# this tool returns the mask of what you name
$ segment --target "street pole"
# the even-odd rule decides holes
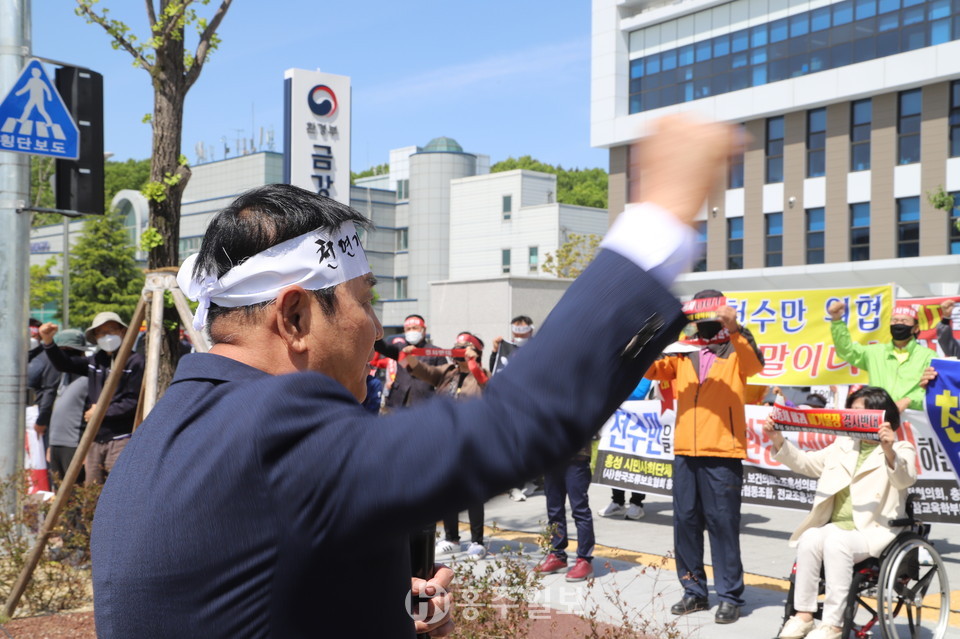
[[[69,229],[70,221],[69,217],[63,216],[63,238],[62,261],[62,297],[61,320],[62,328],[65,329],[69,328],[69,297],[70,281],[69,276],[70,234]]]
[[[0,342],[6,351],[0,358],[0,480],[6,480],[21,468],[24,451],[28,297],[27,273],[30,219],[30,213],[18,213],[18,209],[29,206],[29,155],[0,151],[0,280]],[[31,52],[30,29],[30,0],[0,0],[0,95],[6,95],[13,85]],[[7,513],[15,506],[16,490],[12,488],[3,496],[2,513]]]

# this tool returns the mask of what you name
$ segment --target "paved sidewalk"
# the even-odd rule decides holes
[[[748,506],[743,507],[741,544],[747,587],[741,620],[731,625],[715,625],[713,617],[718,602],[711,592],[711,610],[678,617],[669,614],[669,607],[683,595],[672,562],[672,508],[669,497],[648,494],[645,504],[646,517],[638,521],[594,518],[597,546],[594,562],[596,581],[592,591],[584,584],[567,584],[562,574],[545,576],[543,600],[550,607],[567,612],[583,613],[585,599],[600,605],[603,619],[617,623],[622,613],[609,603],[609,594],[618,590],[627,610],[651,621],[651,636],[662,636],[673,623],[682,637],[710,639],[775,638],[781,622],[788,577],[795,555],[786,542],[805,514],[801,511]],[[536,551],[535,541],[546,520],[545,500],[541,493],[515,503],[502,495],[486,504],[486,522],[501,531],[488,546],[495,551],[502,545],[524,543],[528,552]],[[931,536],[945,563],[957,611],[960,592],[960,525],[934,523]],[[591,507],[595,513],[610,503],[610,489],[594,485],[590,489]],[[960,627],[953,627],[947,636],[960,639]],[[575,526],[570,518],[567,529],[575,536]],[[709,541],[705,562],[710,565]]]

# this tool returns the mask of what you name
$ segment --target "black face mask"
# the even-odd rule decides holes
[[[698,334],[705,339],[711,339],[717,335],[721,330],[722,326],[720,322],[712,321],[705,321],[697,323]]]
[[[910,326],[902,324],[892,324],[890,327],[890,332],[894,341],[904,341],[909,339],[913,334],[913,326]]]

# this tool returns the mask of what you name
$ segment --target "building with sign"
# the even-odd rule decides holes
[[[751,138],[745,153],[728,165],[726,187],[713,194],[698,220],[705,257],[677,286],[686,295],[706,287],[727,290],[790,289],[897,282],[902,296],[958,294],[960,196],[953,208],[934,208],[928,196],[940,192],[960,194],[960,5],[950,0],[685,0],[675,1],[593,0],[592,145],[610,149],[610,213],[621,211],[630,181],[629,141],[661,114],[696,111],[710,118],[742,123]]]

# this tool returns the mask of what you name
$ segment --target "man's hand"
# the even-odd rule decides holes
[[[656,132],[633,144],[629,155],[638,160],[630,169],[637,179],[630,181],[630,202],[651,202],[669,211],[684,223],[692,225],[698,212],[712,190],[720,181],[729,157],[742,151],[744,135],[740,129],[729,124],[712,122],[687,114],[677,114],[661,118],[655,124]]]
[[[449,591],[454,575],[451,569],[441,564],[436,564],[434,575],[428,582],[418,578],[412,578],[411,592],[416,595],[434,596],[427,604],[426,619],[433,622],[415,620],[416,634],[422,634],[429,633],[430,636],[438,637],[450,634],[454,631],[454,622],[452,618],[453,598]]]
[[[827,310],[831,318],[835,321],[842,320],[847,308],[846,304],[843,301],[837,300],[830,304]]]
[[[502,336],[498,336],[493,340],[492,347],[492,351],[493,353],[497,353],[499,349],[500,345],[503,340]]]
[[[931,366],[923,371],[919,384],[920,387],[926,389],[929,383],[937,377],[937,370]]]
[[[721,306],[717,312],[717,318],[725,329],[732,335],[739,331],[736,310],[729,306]]]
[[[403,348],[401,352],[407,355],[410,355],[414,349],[415,348],[417,348],[413,345],[408,345]]]
[[[949,321],[952,316],[952,312],[955,305],[956,301],[952,299],[946,299],[941,303],[940,308],[942,317],[948,321]]]
[[[909,408],[911,402],[910,398],[905,397],[895,402],[897,406],[900,413],[902,413]]]
[[[84,416],[84,421],[88,422],[90,421],[95,410],[97,405],[93,404],[85,411]]]
[[[44,345],[50,345],[53,341],[54,336],[58,331],[59,327],[56,323],[48,322],[41,325],[38,330],[41,341]]]
[[[47,429],[47,425],[42,425],[38,423],[34,425],[34,429],[38,437],[42,438],[45,433]]]

